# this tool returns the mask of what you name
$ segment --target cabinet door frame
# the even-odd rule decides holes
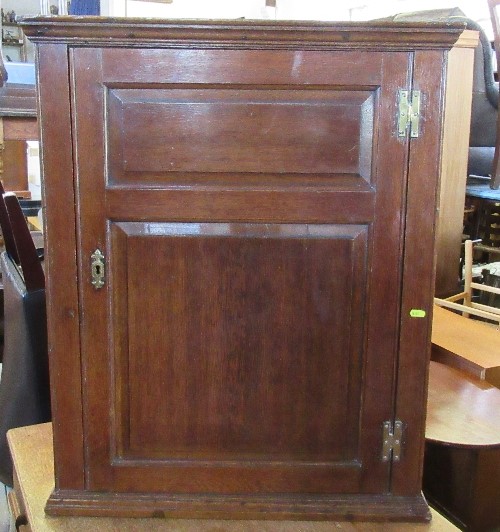
[[[137,181],[130,184],[115,180],[110,161],[115,154],[102,151],[113,132],[101,132],[100,119],[104,127],[128,127],[120,121],[109,123],[111,96],[157,86],[148,69],[154,64],[166,74],[162,82],[169,90],[179,84],[182,96],[193,83],[195,88],[207,84],[211,102],[218,91],[226,92],[234,84],[250,93],[280,82],[285,89],[292,80],[287,65],[298,58],[293,52],[269,51],[205,51],[202,56],[187,50],[127,50],[127,63],[122,49],[86,49],[72,50],[75,93],[73,136],[81,153],[94,153],[92,158],[77,153],[76,176],[79,235],[79,279],[82,308],[91,310],[81,321],[83,373],[93,392],[89,395],[84,387],[87,483],[91,489],[100,490],[127,484],[141,469],[138,461],[135,466],[115,457],[107,458],[117,445],[112,434],[101,431],[114,430],[112,421],[99,425],[103,404],[109,404],[112,412],[114,389],[120,379],[103,343],[94,340],[107,337],[102,325],[108,323],[112,300],[108,288],[96,292],[90,284],[88,260],[95,248],[111,253],[110,224],[123,221],[180,222],[200,221],[287,223],[367,223],[369,237],[367,263],[377,283],[368,280],[370,299],[367,303],[366,341],[367,359],[362,361],[363,398],[359,422],[363,436],[358,442],[361,470],[358,490],[362,493],[385,493],[390,485],[390,465],[373,449],[381,446],[383,421],[391,418],[394,410],[394,363],[398,347],[395,334],[399,325],[401,262],[404,229],[402,208],[405,192],[408,137],[395,137],[392,123],[398,88],[410,84],[411,55],[407,52],[375,53],[343,51],[324,53],[314,51],[302,53],[303,78],[289,87],[295,101],[299,87],[315,84],[340,93],[349,80],[354,91],[371,89],[374,98],[373,157],[368,177],[360,176],[356,185],[347,179],[346,184],[315,185],[321,196],[301,185],[273,186],[267,189],[260,185],[193,185],[177,190],[175,185],[165,184],[165,190]],[[274,57],[284,57],[283,73],[261,70]],[[159,475],[149,472],[146,490],[151,489],[164,473],[160,461],[155,461]],[[354,62],[365,65],[355,83],[348,65]],[[279,207],[283,204],[292,207],[295,201],[299,207],[286,213]],[[253,210],[258,203],[274,206],[270,209]],[[233,64],[236,74],[224,62],[225,70],[220,67],[222,59]],[[246,76],[254,81],[251,91],[246,89]],[[171,69],[178,64],[192,64],[192,68]],[[321,71],[314,70],[314,62],[325,63]],[[347,486],[339,468],[339,486]],[[104,379],[103,368],[108,368],[110,375]],[[178,471],[166,461],[163,467]],[[133,194],[133,201],[127,202],[127,194]],[[242,63],[249,67],[244,70],[237,66]],[[233,201],[239,212],[230,209]],[[356,211],[347,211],[355,203]],[[213,74],[207,67],[213,63]],[[309,89],[312,99],[315,92]]]

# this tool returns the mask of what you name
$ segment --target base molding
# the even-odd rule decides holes
[[[378,521],[398,521],[425,522],[431,519],[429,508],[422,494],[412,497],[398,497],[390,495],[313,495],[309,494],[299,495],[239,496],[227,495],[194,495],[110,493],[54,490],[45,507],[46,514],[54,516],[93,516],[221,519],[319,520]]]

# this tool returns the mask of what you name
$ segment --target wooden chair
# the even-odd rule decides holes
[[[45,288],[45,277],[41,261],[33,240],[28,226],[17,197],[14,193],[8,192],[3,195],[3,202],[7,213],[18,261],[13,257],[14,262],[21,268],[27,291],[30,292]]]
[[[15,263],[19,265],[19,259],[13,233],[12,228],[7,211],[5,204],[3,200],[3,195],[5,192],[2,182],[0,180],[0,227],[2,231],[4,242],[5,249],[9,256]]]
[[[495,48],[497,60],[497,65],[500,66],[500,0],[488,0],[488,4],[490,12],[490,16],[493,28]],[[497,137],[496,141],[492,172],[492,179],[490,183],[490,187],[497,190],[500,186],[500,167],[499,163],[500,157],[500,113],[498,113],[497,126]]]
[[[447,298],[434,297],[434,303],[439,306],[461,312],[464,317],[468,317],[472,315],[494,322],[500,329],[500,309],[472,301],[472,289],[496,295],[500,295],[500,288],[474,282],[472,273],[473,255],[473,242],[468,239],[465,243],[464,285],[464,290]]]

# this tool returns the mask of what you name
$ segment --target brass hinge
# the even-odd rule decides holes
[[[409,129],[411,139],[419,137],[421,96],[421,92],[417,90],[412,91],[404,90],[399,90],[398,95],[398,136],[402,137],[406,136],[407,129]]]
[[[401,456],[401,446],[403,431],[403,422],[395,419],[394,424],[390,421],[383,422],[383,432],[382,455],[382,461],[389,461],[392,457],[392,461],[399,461]]]

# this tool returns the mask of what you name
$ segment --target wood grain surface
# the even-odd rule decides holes
[[[56,483],[47,512],[86,515],[332,519],[425,520],[430,517],[421,489],[426,389],[434,282],[433,249],[447,53],[461,31],[459,25],[339,24],[231,21],[126,21],[66,18],[32,18],[25,27],[38,49],[48,264],[49,328],[53,394]],[[402,90],[421,90],[423,101],[418,138],[396,128]],[[397,418],[404,424],[403,451],[394,463],[382,455],[384,424]],[[90,260],[96,249],[105,254],[106,284],[97,291],[92,283]]]
[[[500,446],[500,390],[486,382],[470,377],[458,370],[432,361],[430,370],[426,433],[426,439],[452,444],[458,446]]]
[[[488,324],[472,319],[466,318],[460,315],[435,305],[433,315],[432,338],[432,359],[464,371],[472,376],[486,381],[500,388],[500,330]]]
[[[53,517],[44,515],[44,506],[53,488],[53,472],[52,427],[50,423],[11,430],[8,436],[18,481],[16,489],[21,505],[25,510],[32,532],[87,532],[91,531],[110,532],[244,532],[332,532],[337,531],[354,532],[358,531],[375,532],[451,532],[459,530],[438,513],[432,510],[432,521],[428,523],[370,523],[287,521],[248,521],[175,519],[155,518],[101,518],[79,517]]]

